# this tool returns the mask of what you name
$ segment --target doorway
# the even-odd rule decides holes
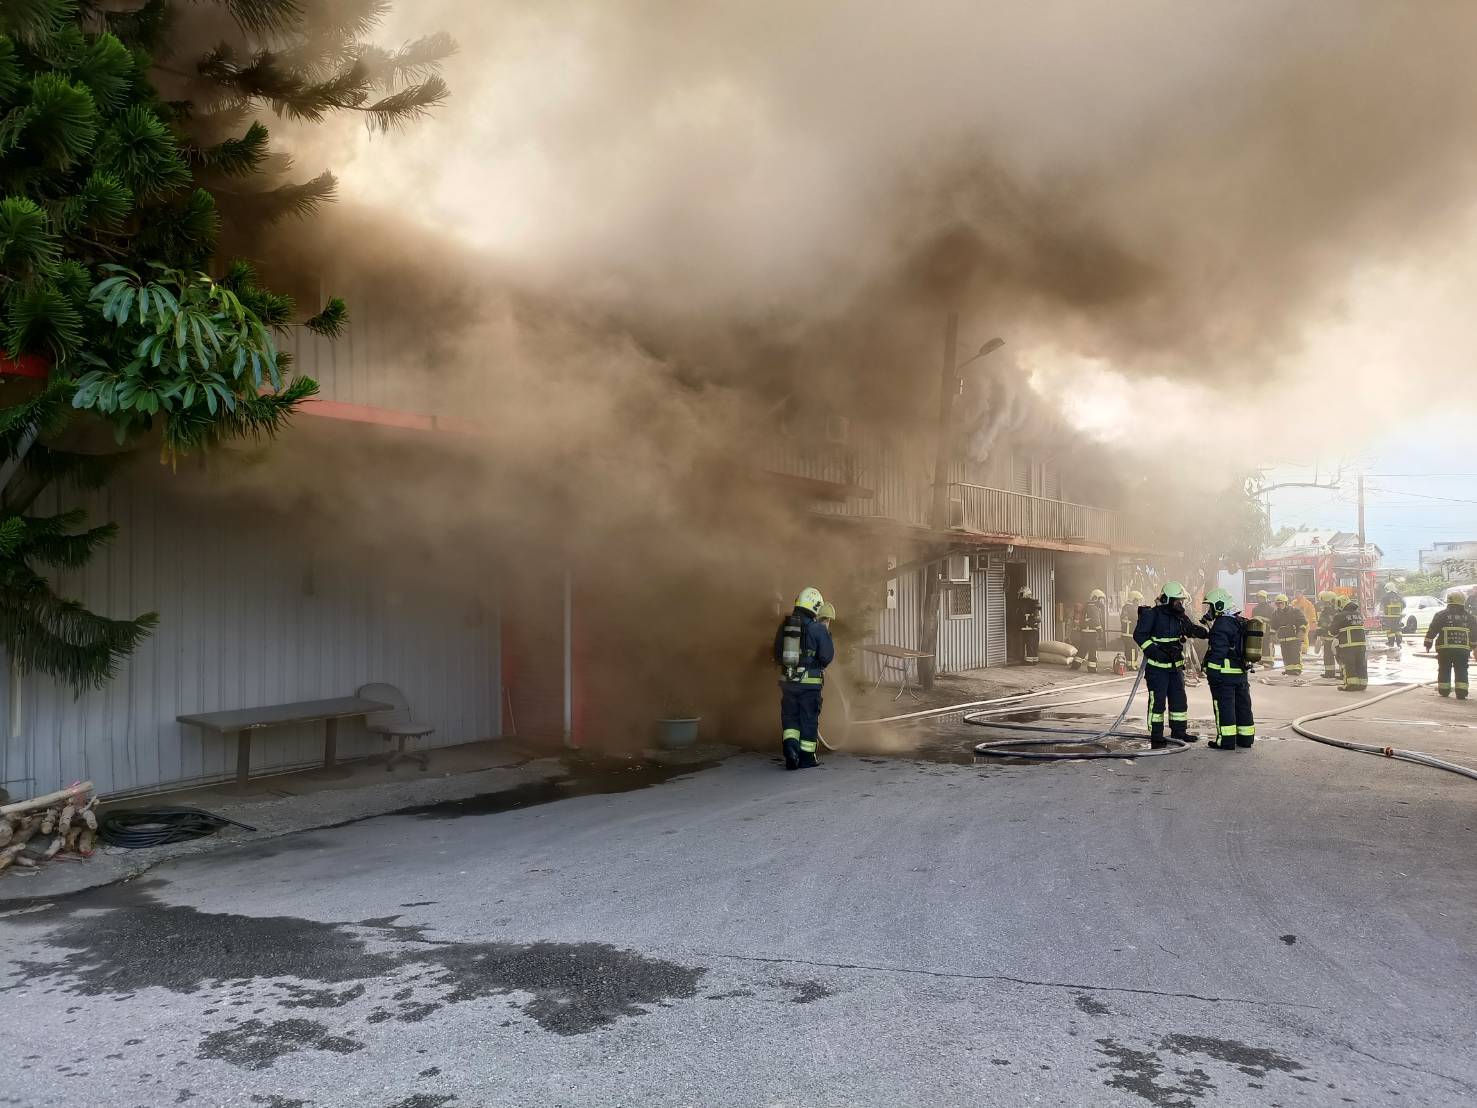
[[[1026,585],[1026,564],[1022,562],[1006,562],[1005,567],[1005,607],[1007,623],[1006,632],[1006,665],[1022,664],[1024,661],[1021,638],[1015,633],[1019,596],[1019,590]]]

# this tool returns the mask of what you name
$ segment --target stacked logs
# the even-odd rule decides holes
[[[86,858],[93,853],[97,838],[98,818],[96,813],[97,799],[91,781],[76,783],[66,789],[28,800],[0,805],[0,872],[10,867],[34,868],[64,853]]]

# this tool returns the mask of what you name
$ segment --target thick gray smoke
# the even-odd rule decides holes
[[[299,493],[321,518],[392,503],[426,535],[453,518],[510,575],[532,549],[599,561],[626,688],[641,687],[642,626],[675,595],[715,640],[694,687],[732,687],[733,662],[763,639],[770,595],[813,581],[848,599],[865,597],[876,549],[817,527],[771,492],[732,480],[783,411],[835,407],[898,429],[924,428],[935,410],[943,317],[959,311],[965,350],[998,333],[1056,401],[1062,365],[1086,362],[1113,374],[1206,383],[1226,396],[1316,378],[1348,404],[1351,367],[1309,363],[1310,335],[1346,317],[1352,289],[1369,274],[1428,266],[1439,244],[1468,236],[1477,154],[1477,101],[1467,53],[1477,34],[1477,4],[1252,0],[1220,5],[1144,0],[1088,5],[1077,0],[707,4],[432,0],[397,9],[389,38],[451,30],[462,49],[447,70],[454,100],[403,136],[287,132],[300,168],[330,164],[357,205],[293,244],[324,286],[372,303],[378,328],[399,329],[394,370],[407,407],[454,407],[490,428],[457,459],[458,483],[416,466],[380,468],[350,447],[338,472],[316,469]],[[977,458],[1010,438],[1056,432],[1004,360],[983,363],[964,428]],[[929,458],[904,459],[925,483]]]

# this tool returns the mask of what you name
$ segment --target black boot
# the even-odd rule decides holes
[[[819,763],[814,753],[804,752],[802,751],[799,756],[799,764],[798,768],[810,768],[817,767]]]
[[[1187,744],[1198,742],[1201,737],[1197,734],[1192,734],[1185,731],[1180,733],[1175,733],[1172,737]]]
[[[794,770],[800,768],[801,763],[800,759],[801,755],[799,741],[792,739],[782,741],[782,751],[786,770]]]
[[[1168,741],[1161,735],[1151,735],[1150,740],[1151,749],[1162,749],[1168,747]]]

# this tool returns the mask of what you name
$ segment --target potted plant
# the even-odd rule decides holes
[[[662,716],[656,721],[656,743],[661,749],[672,750],[683,749],[693,746],[697,741],[700,716],[691,702],[671,697],[661,706]]]

